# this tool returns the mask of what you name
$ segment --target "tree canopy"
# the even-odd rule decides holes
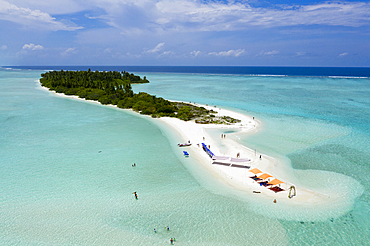
[[[211,113],[216,112],[207,110],[203,107],[199,107],[189,104],[177,102],[173,102],[142,92],[135,94],[132,89],[131,84],[138,83],[149,83],[145,76],[142,78],[126,71],[122,72],[113,71],[105,72],[97,71],[93,72],[89,69],[88,71],[52,71],[41,74],[40,84],[58,93],[62,93],[66,95],[75,95],[88,100],[96,100],[103,104],[109,104],[116,105],[120,108],[132,109],[142,114],[150,115],[153,117],[161,117],[166,116],[179,118],[186,121],[206,117]],[[201,120],[202,124],[206,121]]]

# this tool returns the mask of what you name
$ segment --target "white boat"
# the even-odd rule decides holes
[[[191,146],[192,144],[188,142],[189,143],[179,143],[178,146],[181,147]]]

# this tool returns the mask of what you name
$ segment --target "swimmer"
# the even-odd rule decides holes
[[[135,195],[135,199],[137,200],[138,198],[137,192],[132,193]]]

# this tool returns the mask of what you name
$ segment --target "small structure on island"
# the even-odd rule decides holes
[[[291,186],[289,189],[289,193],[288,198],[290,198],[290,199],[294,197],[295,195],[296,197],[296,190],[295,186]]]

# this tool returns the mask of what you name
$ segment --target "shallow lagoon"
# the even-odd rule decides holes
[[[370,92],[369,79],[360,79],[317,77],[282,77],[214,75],[162,74],[149,74],[148,79],[153,82],[151,86],[136,87],[136,91],[146,91],[163,97],[226,107],[241,111],[254,116],[262,122],[262,129],[256,134],[240,136],[239,142],[258,151],[281,159],[296,169],[297,182],[320,186],[328,183],[337,185],[338,192],[347,192],[354,195],[363,193],[355,202],[351,211],[338,218],[331,218],[320,223],[310,222],[308,228],[306,223],[302,221],[281,221],[288,233],[291,245],[304,243],[329,245],[335,242],[342,245],[351,244],[365,244],[370,240],[369,235],[370,228],[369,219],[370,199],[369,195],[370,151],[370,134],[368,126],[370,122],[370,100],[367,96]],[[334,172],[337,179],[329,175],[326,180],[318,179],[315,170]],[[312,170],[311,174],[300,170]],[[320,217],[320,211],[312,217]]]
[[[364,189],[363,195],[356,200],[350,212],[324,221],[300,221],[288,219],[277,219],[263,211],[259,211],[247,200],[240,199],[240,194],[224,186],[208,175],[191,160],[182,158],[175,145],[178,141],[175,133],[166,131],[150,119],[115,109],[58,97],[36,88],[40,71],[1,71],[0,82],[1,90],[1,142],[0,179],[3,195],[0,202],[1,220],[0,243],[24,245],[63,245],[67,244],[88,245],[155,245],[168,244],[171,237],[176,237],[176,244],[187,245],[248,245],[259,241],[263,245],[300,245],[305,244],[338,245],[365,245],[369,240],[369,148],[369,131],[364,127],[370,120],[367,116],[369,103],[364,92],[369,90],[368,79],[293,78],[285,77],[252,77],[217,75],[163,74],[145,74],[152,84],[134,86],[135,91],[145,91],[169,99],[190,101],[227,107],[242,111],[255,116],[263,122],[263,130],[258,134],[241,137],[242,143],[261,152],[286,158],[294,168],[303,169],[323,170],[343,174],[358,181]],[[344,100],[340,84],[344,81],[344,94],[355,101]],[[139,201],[133,198],[132,191],[138,191]],[[328,94],[328,84],[337,89]],[[294,83],[294,93],[289,93],[289,86]],[[313,181],[315,176],[312,170],[313,177],[301,182]],[[169,233],[164,229],[168,224],[171,229]],[[304,101],[299,91],[309,99]],[[349,120],[361,114],[361,119]],[[130,165],[134,162],[138,165],[134,168]],[[342,109],[336,109],[339,102]],[[154,234],[154,227],[159,231]]]

